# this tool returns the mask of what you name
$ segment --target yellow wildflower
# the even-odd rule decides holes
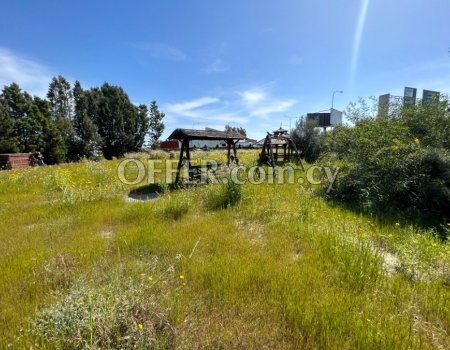
[[[143,329],[143,325],[140,323],[139,322],[138,327],[141,331]]]
[[[149,276],[148,279],[149,281],[153,281],[153,280],[152,276]]]
[[[180,275],[179,277],[180,279],[184,279],[186,277],[184,275]]]

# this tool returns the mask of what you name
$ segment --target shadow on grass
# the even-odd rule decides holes
[[[168,186],[167,184],[162,184],[157,183],[153,184],[149,184],[141,186],[134,188],[130,191],[129,195],[143,195],[155,193],[160,194],[158,195],[163,194],[169,191]]]
[[[344,202],[334,199],[327,198],[327,203],[332,207],[339,207],[373,219],[381,225],[394,225],[399,222],[402,226],[411,225],[426,230],[433,230],[442,241],[448,240],[449,236],[449,230],[447,226],[450,219],[442,216],[434,212],[412,208],[404,208],[386,205],[382,208],[378,207],[372,208],[366,208],[360,204]]]
[[[138,196],[155,194],[160,195],[167,193],[172,192],[186,188],[188,186],[184,184],[180,183],[181,184],[171,183],[168,184],[164,183],[155,183],[153,184],[149,184],[141,186],[134,188],[129,192],[129,196]]]

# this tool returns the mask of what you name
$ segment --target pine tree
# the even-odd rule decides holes
[[[33,104],[33,99],[29,94],[21,90],[18,84],[12,82],[12,84],[3,88],[2,94],[2,98],[8,109],[9,118],[13,120],[13,130],[11,135],[17,142],[17,147],[13,148],[19,152],[32,152],[36,150],[38,146],[37,138],[38,122],[33,118],[33,114],[31,109]]]
[[[124,92],[122,88],[105,83],[100,89],[90,89],[88,96],[88,114],[93,120],[98,128],[98,132],[102,138],[102,147],[104,155],[108,159],[115,157],[121,157],[127,152],[138,150],[136,142],[137,124],[138,114],[137,109],[130,101],[128,95]]]
[[[231,126],[227,124],[224,129],[225,132],[229,132],[234,131],[232,132],[237,132],[246,137],[247,136],[245,128],[241,127],[231,127]]]
[[[74,118],[73,122],[75,135],[74,136],[74,145],[72,158],[78,160],[84,157],[90,159],[94,159],[98,157],[101,150],[101,145],[102,141],[98,131],[97,127],[92,119],[88,114],[88,98],[85,91],[83,90],[79,81],[76,81],[73,88],[74,108]]]
[[[61,119],[64,120],[72,120],[72,93],[70,84],[63,76],[59,75],[58,77],[53,77],[51,82],[50,82],[47,94],[47,97],[51,104],[52,112],[52,118],[55,120]]]
[[[135,141],[136,145],[136,148],[139,149],[142,147],[145,141],[145,137],[146,137],[149,131],[149,124],[150,122],[148,114],[148,109],[146,105],[142,104],[137,107],[137,112],[136,135]]]
[[[14,136],[14,120],[10,116],[8,112],[8,105],[4,99],[0,98],[0,153],[11,153],[18,152],[19,148],[17,137]]]
[[[160,142],[160,138],[165,128],[165,126],[162,120],[165,116],[165,114],[159,111],[156,101],[152,101],[150,108],[149,130],[150,140],[150,145],[154,150],[158,146]]]
[[[66,159],[66,154],[67,150],[64,136],[59,129],[57,124],[52,118],[52,114],[51,105],[49,101],[38,97],[34,97],[31,111],[36,124],[37,147],[36,150],[42,153],[47,164],[52,164],[64,162]]]
[[[62,75],[55,77],[53,77],[48,90],[47,97],[51,105],[51,115],[53,122],[60,133],[64,140],[63,144],[58,145],[62,148],[57,151],[58,158],[64,154],[64,156],[60,161],[65,161],[67,154],[73,157],[74,137],[74,133],[72,121],[72,112],[73,98],[70,84]]]

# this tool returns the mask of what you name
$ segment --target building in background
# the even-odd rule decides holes
[[[380,95],[378,101],[378,116],[388,116],[392,114],[396,114],[403,107],[407,107],[416,105],[418,103],[430,103],[434,101],[439,101],[441,94],[440,92],[428,90],[423,89],[422,99],[417,99],[417,89],[410,87],[404,87],[404,96],[397,96],[387,93],[389,94]]]
[[[179,150],[180,148],[180,141],[178,140],[168,140],[161,142],[159,148],[162,150],[170,152],[171,151]]]
[[[403,106],[406,107],[411,106],[416,104],[416,100],[417,90],[416,88],[406,87],[404,89]]]
[[[422,103],[429,103],[437,101],[439,101],[440,96],[440,92],[428,90],[423,90],[422,101]]]
[[[236,143],[236,147],[239,148],[255,148],[257,143],[257,140],[252,139],[248,138],[244,138],[246,139],[240,140]]]

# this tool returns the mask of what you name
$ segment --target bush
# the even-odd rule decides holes
[[[158,210],[159,215],[167,219],[178,220],[188,213],[190,205],[189,198],[183,195],[173,197],[169,196],[165,203],[160,206]]]
[[[425,209],[445,214],[450,212],[450,159],[448,153],[441,149],[426,149],[414,151],[410,150],[411,153],[405,153],[403,157],[398,157],[396,163],[385,162],[384,166],[380,164],[363,164],[355,162],[349,163],[342,168],[334,186],[334,195],[338,198],[350,202],[355,201],[367,207],[381,207],[388,205],[404,208],[408,207],[419,209]]]
[[[112,271],[110,280],[100,286],[93,286],[80,277],[68,291],[57,291],[53,297],[57,301],[40,310],[31,324],[31,331],[37,342],[42,342],[51,348],[72,349],[92,349],[103,348],[107,349],[158,348],[167,348],[173,338],[173,327],[170,322],[166,309],[162,305],[162,300],[167,291],[163,289],[167,282],[162,280],[170,277],[156,274],[141,274],[140,278],[124,277],[124,271]]]
[[[320,156],[324,149],[326,136],[320,132],[317,127],[317,123],[312,121],[308,121],[303,118],[301,118],[296,124],[295,128],[292,132],[292,137],[295,144],[298,149],[301,153],[303,158],[309,163],[315,162]]]
[[[228,179],[227,184],[215,185],[211,185],[211,189],[206,200],[206,207],[211,210],[223,209],[234,206],[241,200],[242,194],[242,186]]]
[[[441,211],[444,213],[450,213],[450,158],[448,153],[441,149],[434,149],[430,148],[422,151],[416,164],[417,170],[416,169],[417,182],[411,184],[411,192],[418,195],[411,200],[417,200],[417,205],[422,208],[430,207],[433,209]]]
[[[447,215],[450,211],[450,159],[448,146],[441,130],[447,128],[449,117],[447,109],[439,109],[443,114],[439,118],[421,108],[409,109],[396,116],[356,119],[355,127],[337,127],[329,136],[327,143],[327,153],[321,160],[338,164],[341,168],[331,195],[341,200],[359,204],[371,208],[384,208],[391,206],[398,208],[411,208],[430,211],[442,215]],[[440,120],[441,128],[433,126],[426,128],[427,123],[434,120]],[[426,118],[421,121],[418,115]]]

